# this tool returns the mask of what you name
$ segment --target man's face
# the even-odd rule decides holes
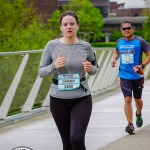
[[[134,27],[130,25],[132,24],[129,23],[123,23],[122,26],[121,30],[124,37],[129,38],[133,36],[134,32]]]

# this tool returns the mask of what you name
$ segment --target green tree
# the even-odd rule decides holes
[[[120,38],[122,37],[122,33],[119,31],[112,31],[110,36],[110,40],[111,42],[115,42]]]
[[[111,33],[110,40],[111,42],[115,42],[120,38],[123,36],[121,32],[122,31],[112,31]],[[144,37],[143,32],[144,31],[139,30],[135,30],[135,35],[137,35],[143,37]]]
[[[0,46],[0,51],[12,51],[25,50],[38,49],[42,49],[46,43],[49,39],[49,34],[47,30],[41,20],[40,17],[35,15],[35,12],[31,3],[31,5],[27,5],[24,0],[0,0],[0,7],[1,5],[0,14],[0,42],[1,48]]]
[[[60,15],[63,11],[70,10],[75,11],[77,14],[79,18],[79,26],[80,26],[78,34],[79,34],[79,36],[85,40],[89,41],[90,39],[97,40],[104,36],[102,32],[103,23],[103,19],[102,15],[99,10],[100,9],[95,8],[93,4],[87,0],[75,0],[70,2],[69,1],[68,5],[62,7],[62,10],[56,10],[53,14],[51,18],[50,18],[48,22],[49,22],[49,26],[51,30],[51,37],[54,38],[58,37],[60,35],[59,20]]]
[[[150,13],[149,15],[143,26],[144,33],[144,37],[149,43],[150,41],[150,29],[149,31],[150,23]]]

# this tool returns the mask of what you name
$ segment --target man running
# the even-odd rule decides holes
[[[117,42],[116,49],[114,52],[113,56],[113,60],[111,63],[112,67],[115,67],[117,61],[119,57],[120,59],[120,65],[119,69],[120,85],[121,89],[124,96],[125,101],[124,108],[125,114],[128,124],[125,130],[126,132],[130,134],[134,134],[135,130],[134,131],[133,119],[132,96],[132,92],[135,101],[136,109],[136,126],[140,128],[143,124],[142,113],[143,102],[141,98],[142,96],[143,83],[144,77],[142,69],[150,62],[150,48],[145,40],[141,37],[134,35],[135,28],[132,22],[127,21],[121,24],[121,29],[122,35],[125,37],[120,38]],[[143,51],[147,56],[147,57],[142,63],[142,55]]]

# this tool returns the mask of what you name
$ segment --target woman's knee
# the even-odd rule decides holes
[[[74,134],[71,136],[71,140],[72,150],[85,150],[84,138],[85,137],[80,134],[80,133],[78,134]]]

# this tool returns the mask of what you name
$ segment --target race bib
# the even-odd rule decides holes
[[[122,64],[130,64],[134,63],[134,58],[133,54],[123,54],[121,55],[122,57]]]
[[[80,78],[79,74],[61,74],[59,75],[58,76],[58,90],[74,90],[80,87]]]

